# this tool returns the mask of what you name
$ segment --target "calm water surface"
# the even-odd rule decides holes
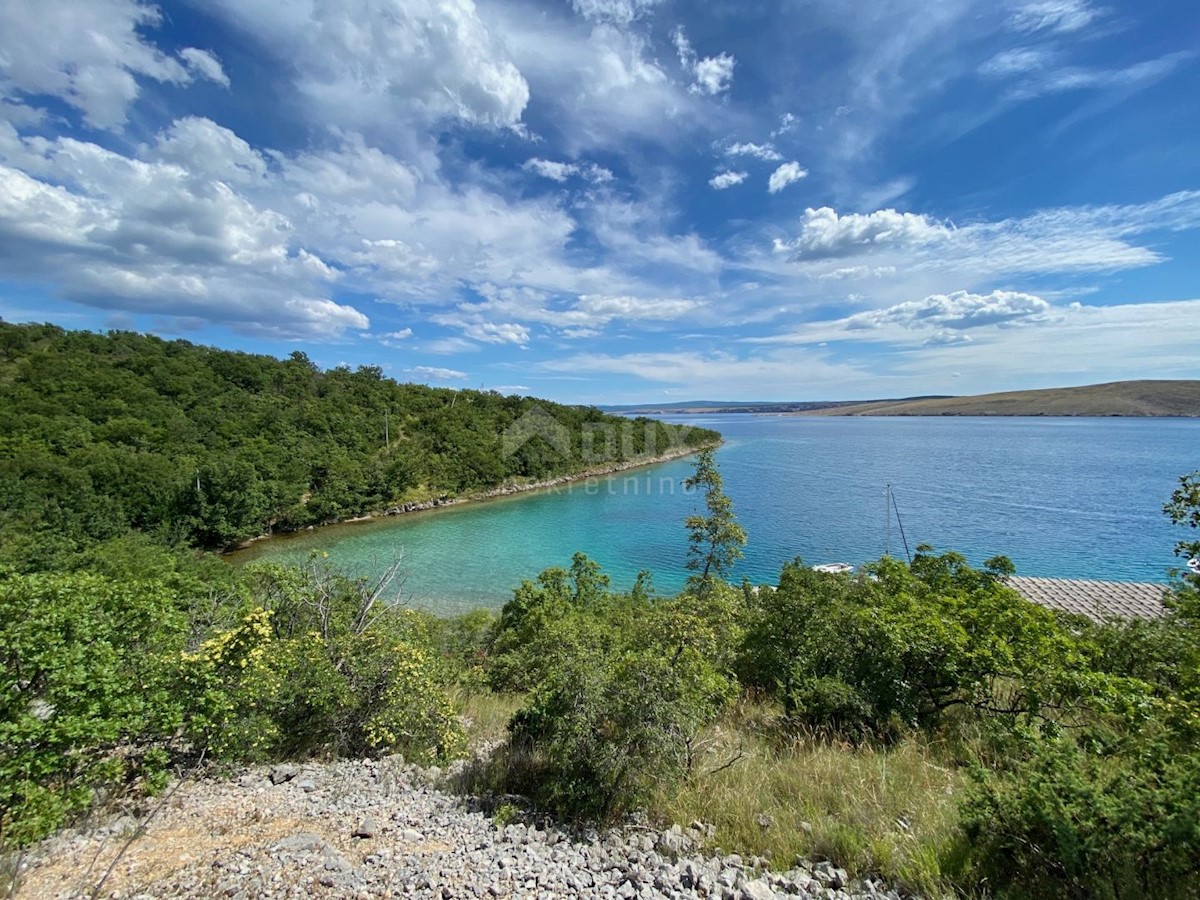
[[[674,419],[717,429],[727,438],[716,457],[750,543],[734,577],[773,583],[783,562],[798,556],[811,563],[843,561],[857,564],[879,558],[885,550],[884,489],[891,482],[908,542],[958,550],[975,563],[1000,552],[1012,557],[1021,575],[1161,581],[1178,561],[1171,552],[1183,534],[1160,512],[1179,475],[1200,468],[1200,419],[912,418],[762,417],[738,414]],[[550,565],[566,565],[578,549],[600,562],[618,587],[629,587],[639,569],[651,569],[658,589],[672,592],[683,584],[686,537],[682,522],[702,501],[679,486],[693,465],[683,460],[545,492],[408,516],[332,527],[260,543],[236,558],[299,561],[315,550],[327,551],[333,563],[365,575],[403,557],[409,602],[445,613],[504,603],[515,585]],[[893,518],[891,554],[903,556],[903,543]]]

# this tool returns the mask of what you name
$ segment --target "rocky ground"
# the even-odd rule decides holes
[[[399,758],[257,769],[226,779],[212,777],[183,782],[140,820],[126,814],[87,831],[65,831],[34,849],[21,864],[18,898],[114,897],[269,898],[350,897],[490,898],[494,897],[729,898],[759,900],[776,897],[899,897],[898,893],[869,880],[849,883],[845,873],[828,864],[799,861],[791,870],[767,872],[761,860],[703,852],[712,830],[701,823],[660,832],[634,823],[619,831],[570,831],[509,820],[516,808],[506,805],[498,816],[485,815],[475,802],[437,789],[444,773],[407,766]]]

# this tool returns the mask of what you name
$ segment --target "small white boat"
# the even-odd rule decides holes
[[[1200,556],[1197,556],[1190,559],[1187,563],[1187,568],[1191,574],[1200,576]]]
[[[812,566],[813,571],[829,574],[849,574],[853,572],[855,567],[853,565],[845,563],[831,563],[827,564],[816,565]]]

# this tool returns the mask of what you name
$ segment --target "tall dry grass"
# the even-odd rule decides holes
[[[798,857],[831,860],[856,875],[878,874],[928,896],[950,893],[950,884],[941,862],[952,855],[957,832],[955,809],[962,776],[939,761],[939,747],[915,736],[887,748],[848,745],[805,736],[783,741],[774,730],[736,716],[712,731],[691,776],[680,784],[663,784],[653,801],[651,812],[658,821],[687,824],[696,819],[717,826],[714,844],[724,851],[770,858],[772,868],[789,869]]]

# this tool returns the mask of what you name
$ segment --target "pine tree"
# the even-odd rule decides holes
[[[742,549],[747,540],[745,530],[736,522],[731,499],[723,492],[723,481],[710,448],[699,452],[694,473],[683,482],[687,490],[701,489],[704,493],[706,514],[696,514],[686,518],[685,525],[689,533],[689,544],[687,568],[695,573],[689,581],[703,592],[716,579],[722,577],[743,554]]]

